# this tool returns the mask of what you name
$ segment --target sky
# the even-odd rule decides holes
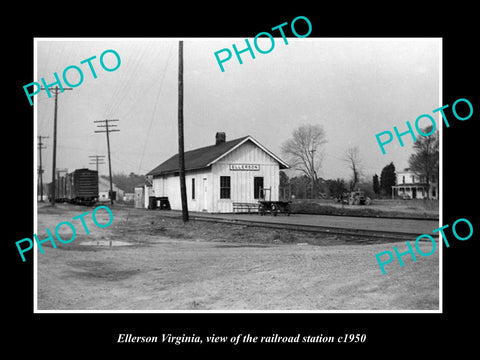
[[[303,124],[317,124],[323,126],[328,141],[324,147],[324,158],[319,175],[325,179],[352,177],[348,165],[342,160],[348,147],[358,146],[363,174],[368,181],[376,172],[379,176],[383,167],[393,161],[397,170],[407,167],[413,141],[408,135],[404,137],[405,146],[401,147],[396,140],[385,147],[387,153],[383,156],[374,134],[397,127],[407,131],[406,120],[414,126],[416,118],[423,114],[431,114],[439,125],[439,114],[431,111],[441,106],[441,38],[380,38],[376,39],[308,38],[288,38],[288,45],[280,38],[275,38],[275,46],[269,54],[261,54],[254,49],[255,60],[246,52],[242,54],[243,65],[234,56],[223,65],[226,71],[222,73],[213,53],[236,44],[238,49],[245,48],[245,38],[194,38],[58,39],[36,38],[36,65],[34,81],[40,82],[43,77],[48,85],[54,82],[54,71],[61,77],[64,69],[71,65],[81,67],[84,77],[83,82],[72,90],[60,93],[58,97],[57,146],[57,168],[70,171],[84,167],[96,169],[89,156],[107,154],[106,135],[97,132],[95,120],[118,119],[118,131],[110,134],[112,172],[145,174],[178,152],[177,124],[178,88],[178,40],[184,40],[184,130],[186,151],[214,144],[216,131],[226,132],[227,141],[249,134],[281,158],[288,160],[281,152],[281,146],[291,135],[294,129]],[[36,116],[36,136],[49,136],[43,141],[42,160],[45,182],[51,182],[54,100],[42,91],[34,97]],[[118,70],[109,72],[101,68],[99,56],[108,49],[116,50],[122,60]],[[115,56],[108,52],[104,59],[107,67],[116,66]],[[98,76],[94,79],[87,64],[80,61],[96,56],[91,62]],[[75,70],[69,70],[67,77],[71,84],[79,82]],[[271,47],[268,38],[261,38],[258,44],[263,50]],[[100,174],[108,174],[107,157],[99,169]],[[429,125],[420,121],[420,128]]]

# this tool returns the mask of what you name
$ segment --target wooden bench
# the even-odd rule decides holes
[[[254,212],[258,212],[258,203],[248,203],[238,202],[234,202],[233,205],[233,212],[243,212],[247,211],[249,214],[253,211]]]

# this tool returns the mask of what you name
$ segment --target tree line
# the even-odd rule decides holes
[[[301,174],[289,178],[284,171],[280,171],[280,197],[285,198],[293,196],[297,198],[333,198],[338,197],[343,193],[356,190],[363,190],[370,198],[390,197],[392,193],[392,186],[396,185],[396,170],[393,162],[384,166],[379,176],[375,173],[371,180],[365,178],[360,154],[359,146],[350,147],[346,149],[341,162],[351,170],[351,177],[347,179],[324,179],[319,176],[325,152],[326,136],[323,126],[308,124],[296,128],[289,139],[284,142],[281,149],[283,155],[292,168]],[[438,180],[439,166],[439,140],[438,131],[429,137],[419,137],[413,146],[414,153],[410,155],[408,162],[410,170],[419,176],[424,176],[428,187],[432,175]],[[423,129],[423,133],[430,133],[432,126]]]

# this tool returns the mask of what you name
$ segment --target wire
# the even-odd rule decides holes
[[[157,106],[158,104],[166,73],[167,66],[168,66],[171,55],[171,52],[173,47],[173,43],[171,43],[170,46],[168,55],[167,60],[165,66],[163,70],[163,74],[160,85],[159,90],[157,95],[157,99],[153,110],[152,115],[144,143],[144,145],[141,158],[139,162],[139,166],[137,171],[139,171],[142,164],[145,153],[146,148],[151,130],[155,113],[156,113]]]
[[[132,81],[131,80],[135,78],[134,76],[136,72],[137,72],[141,62],[140,60],[145,57],[143,56],[147,50],[148,46],[144,46],[135,52],[135,56],[131,62],[132,65],[129,65],[126,70],[122,74],[120,78],[119,84],[112,93],[111,99],[106,109],[106,116],[113,116],[116,112],[126,96],[130,91],[129,87],[122,85],[126,83],[131,85]],[[141,45],[134,44],[140,47]],[[128,79],[128,81],[125,80]]]
[[[143,91],[138,90],[136,94],[131,95],[130,105],[125,111],[122,115],[122,119],[126,119],[127,120],[129,116],[132,112],[137,110],[137,108],[143,106],[139,103],[142,101],[147,102],[143,94],[153,94],[155,86],[158,86],[159,82],[155,77],[151,77],[151,84],[149,90],[141,90]],[[152,58],[150,64],[144,66],[149,69],[153,68],[156,64],[158,58],[163,50],[164,49],[158,46],[154,47],[155,51],[148,55]],[[138,100],[133,101],[134,96],[138,96]],[[142,88],[149,85],[145,84]],[[169,56],[169,51],[166,55]],[[136,78],[139,79],[139,77]]]

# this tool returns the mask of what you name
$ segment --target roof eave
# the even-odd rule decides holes
[[[171,175],[179,172],[179,168],[175,170],[167,171],[154,174],[150,174],[154,177],[160,176]],[[185,173],[186,172],[196,171],[206,169],[210,166],[205,166],[201,167],[185,169]]]

